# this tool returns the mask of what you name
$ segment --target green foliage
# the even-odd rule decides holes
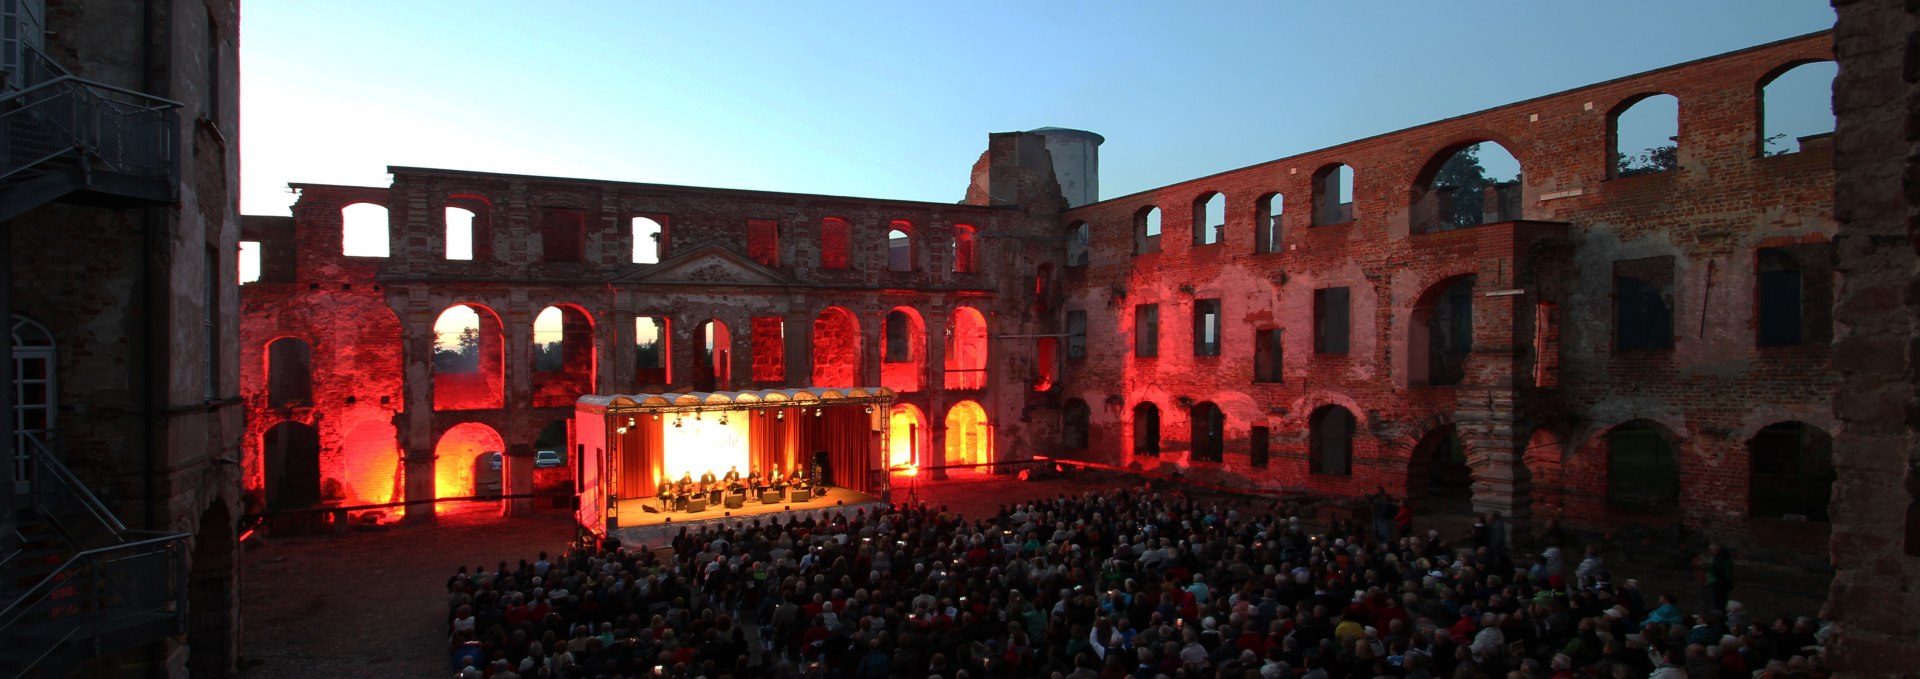
[[[1667,172],[1677,168],[1677,145],[1670,144],[1646,149],[1637,154],[1619,154],[1616,159],[1616,177],[1629,177]]]

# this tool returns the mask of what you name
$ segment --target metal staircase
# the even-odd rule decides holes
[[[86,658],[141,646],[183,633],[186,625],[188,534],[129,530],[57,458],[38,436],[22,435],[29,449],[21,452],[30,475],[25,491],[15,494],[16,551],[0,560],[0,601],[10,602],[0,609],[0,677],[63,676]]]
[[[179,176],[178,102],[73,76],[34,49],[24,48],[20,81],[25,87],[0,95],[0,221],[8,220],[37,207],[56,201],[115,207],[175,203]]]

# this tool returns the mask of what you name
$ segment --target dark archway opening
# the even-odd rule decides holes
[[[1763,428],[1747,443],[1750,456],[1749,496],[1751,515],[1757,518],[1782,518],[1821,522],[1829,521],[1828,509],[1833,483],[1836,477],[1832,457],[1832,437],[1821,429],[1799,422],[1782,422]]]
[[[1472,472],[1456,427],[1452,425],[1445,425],[1431,431],[1423,437],[1413,450],[1409,462],[1407,485],[1408,495],[1423,501],[1424,506],[1443,511],[1466,511],[1470,509],[1473,490]]]
[[[1676,511],[1679,507],[1680,484],[1677,460],[1670,435],[1664,427],[1646,420],[1634,420],[1616,427],[1607,433],[1609,504],[1616,509],[1632,511],[1659,512]]]
[[[273,511],[311,507],[319,502],[321,495],[321,483],[319,459],[320,445],[317,431],[311,426],[294,422],[285,422],[271,428],[263,437],[264,461],[264,482],[268,509]]]

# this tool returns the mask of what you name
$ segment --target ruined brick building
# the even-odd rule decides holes
[[[535,451],[561,444],[569,405],[580,393],[879,385],[899,391],[888,460],[954,467],[1056,456],[1243,486],[1355,498],[1379,487],[1436,504],[1595,527],[1680,524],[1738,541],[1814,552],[1825,541],[1828,499],[1820,479],[1830,479],[1833,172],[1828,137],[1813,134],[1782,150],[1761,121],[1766,88],[1794,68],[1833,60],[1831,37],[1824,32],[1656,70],[1126,196],[1097,200],[1097,135],[1056,128],[992,135],[960,205],[394,167],[391,187],[301,185],[292,218],[247,217],[242,240],[259,243],[261,280],[243,285],[242,391],[248,405],[246,483],[257,507],[280,508],[465,496],[487,491],[491,472],[509,494],[564,481],[565,470],[535,469]],[[1677,103],[1669,146],[1639,158],[1618,143],[1617,119],[1658,98]],[[1460,151],[1498,145],[1520,165],[1517,178],[1459,184],[1446,169]],[[446,314],[472,319],[450,340]]]
[[[0,409],[12,413],[12,435],[0,438],[12,467],[9,499],[0,508],[0,676],[231,676],[238,633],[237,525],[241,515],[239,447],[244,411],[238,396],[238,288],[233,270],[238,238],[238,4],[233,0],[7,0],[0,10],[0,220],[8,231],[0,296],[11,313],[13,361],[0,364],[13,388],[0,391]]]

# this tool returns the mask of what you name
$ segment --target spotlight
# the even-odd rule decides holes
[[[677,417],[674,423],[675,428],[683,427],[683,418]]]
[[[780,420],[784,420],[784,410],[776,411],[776,419]]]
[[[727,416],[723,414],[720,418],[718,423],[723,426],[728,425],[728,420]]]
[[[696,421],[700,421],[702,418],[701,412],[700,411],[696,411]]]
[[[870,414],[874,412],[874,408],[869,404],[865,409],[866,414]]]
[[[653,416],[656,421],[660,421],[662,418],[661,414],[657,413],[654,413]]]
[[[820,408],[816,408],[814,415],[815,417],[819,417],[823,415],[824,409]]]

